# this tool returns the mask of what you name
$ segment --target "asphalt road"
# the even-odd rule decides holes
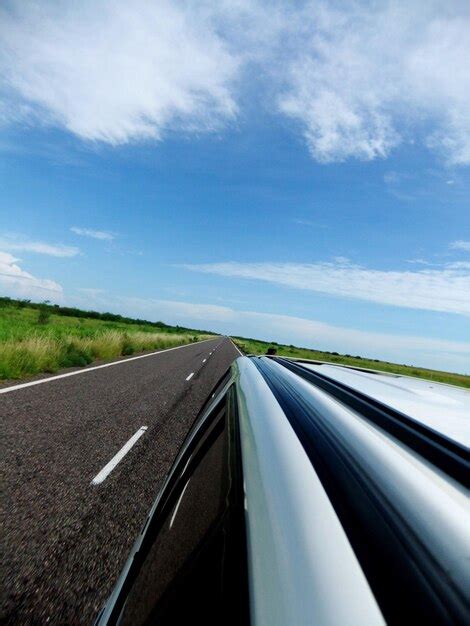
[[[239,354],[229,339],[216,339],[132,360],[124,360],[110,367],[86,370],[70,377],[49,379],[44,383],[0,393],[0,412],[4,429],[2,462],[6,511],[3,524],[3,622],[9,624],[90,624],[111,591],[145,518],[189,428],[212,388]],[[118,452],[144,426],[139,439],[100,484],[91,483]]]

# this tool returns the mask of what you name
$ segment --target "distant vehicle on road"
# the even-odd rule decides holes
[[[156,624],[167,626],[181,624],[276,626],[361,626],[419,624],[468,624],[470,578],[468,562],[470,540],[467,512],[469,391],[445,385],[396,375],[276,357],[240,357],[217,385],[193,426],[152,509],[112,595],[97,620],[98,626]]]

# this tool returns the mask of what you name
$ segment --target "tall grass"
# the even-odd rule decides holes
[[[20,378],[28,374],[32,375],[42,372],[55,372],[59,365],[61,354],[61,350],[57,342],[47,337],[39,336],[30,337],[21,342],[9,341],[0,344],[0,378]]]
[[[102,360],[108,360],[147,350],[158,350],[187,344],[207,337],[184,334],[157,332],[127,332],[119,330],[107,330],[91,336],[80,337],[76,335],[42,335],[38,333],[20,340],[12,339],[0,343],[0,378],[7,379],[16,379],[44,372],[54,372],[63,367],[83,366],[97,359]]]

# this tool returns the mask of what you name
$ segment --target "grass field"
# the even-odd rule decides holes
[[[18,379],[44,372],[55,372],[63,367],[84,366],[96,360],[108,360],[148,350],[157,350],[186,344],[207,338],[209,335],[188,329],[181,329],[160,324],[128,322],[124,321],[96,319],[61,314],[52,306],[31,305],[3,298],[0,302],[0,379]]]
[[[364,358],[360,356],[342,355],[335,353],[325,352],[274,343],[270,343],[257,340],[238,337],[232,337],[232,339],[244,354],[266,354],[268,348],[275,348],[278,356],[283,356],[331,362],[331,363],[347,365],[416,377],[463,387],[470,388],[470,376],[398,364],[383,361]]]

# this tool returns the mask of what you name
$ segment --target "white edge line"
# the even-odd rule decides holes
[[[186,379],[186,381],[188,381],[194,376],[194,372],[192,372]]]
[[[190,478],[189,478],[179,497],[174,509],[172,516],[170,520],[169,527],[171,529],[181,502],[181,501],[188,486],[190,481]]]
[[[233,341],[233,340],[230,339],[230,340],[232,344],[233,345],[240,355],[240,356],[244,356],[243,354]]]
[[[150,353],[133,357],[126,358],[121,360],[90,367],[83,369],[33,381],[22,383],[12,386],[0,389],[0,394],[32,386],[49,382],[55,380],[89,372],[99,369],[127,363],[135,360],[153,356],[159,354],[178,349],[185,348],[208,341],[212,341],[212,339],[208,339],[202,341],[157,351]]]
[[[123,458],[129,451],[143,434],[144,434],[148,427],[143,425],[126,443],[118,452],[102,469],[93,479],[91,482],[92,485],[97,485],[102,483],[116,466]]]

